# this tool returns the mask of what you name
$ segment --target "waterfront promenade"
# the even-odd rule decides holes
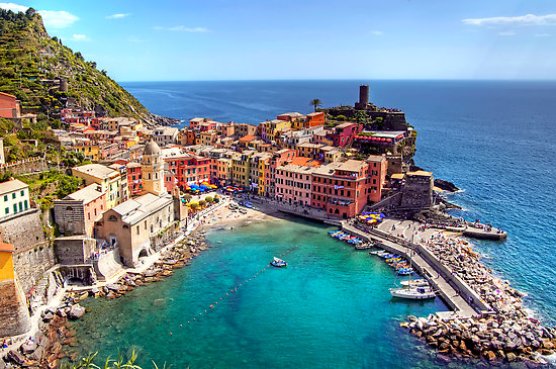
[[[461,317],[469,317],[477,315],[479,307],[474,307],[470,302],[474,298],[478,298],[469,287],[467,289],[463,289],[458,286],[454,286],[454,276],[446,275],[445,271],[441,270],[438,263],[432,263],[428,261],[421,255],[419,245],[412,244],[387,234],[381,234],[377,231],[369,233],[350,225],[346,220],[340,223],[343,230],[367,240],[379,241],[387,251],[399,254],[410,260],[411,264],[425,277],[438,292],[445,302]]]

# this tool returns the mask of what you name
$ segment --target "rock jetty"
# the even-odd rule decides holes
[[[523,305],[522,299],[524,294],[512,288],[509,283],[493,276],[492,271],[481,263],[479,254],[473,251],[470,244],[464,239],[445,236],[439,232],[426,241],[426,247],[447,267],[473,289],[490,308],[488,311],[483,311],[471,318],[462,318],[455,315],[448,317],[432,315],[427,318],[409,317],[409,322],[402,323],[402,326],[409,329],[410,333],[421,339],[438,350],[439,355],[450,355],[460,358],[480,358],[490,363],[522,361],[543,364],[544,360],[541,356],[554,354],[556,346],[556,329],[544,327],[537,319],[530,317]]]

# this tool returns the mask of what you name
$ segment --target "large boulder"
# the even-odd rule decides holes
[[[82,318],[85,313],[85,308],[78,304],[76,304],[71,307],[71,308],[68,315],[69,319],[76,320]]]

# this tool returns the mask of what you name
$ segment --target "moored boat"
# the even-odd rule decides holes
[[[390,294],[394,297],[406,299],[420,300],[429,299],[435,298],[436,294],[431,288],[423,287],[418,287],[414,288],[396,288],[390,289]]]
[[[402,286],[407,287],[429,287],[429,284],[427,280],[422,278],[418,279],[414,279],[406,280],[400,282]]]

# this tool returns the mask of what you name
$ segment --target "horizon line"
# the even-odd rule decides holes
[[[168,80],[164,79],[158,80],[114,80],[118,83],[140,83],[153,82],[151,83],[164,82],[166,83],[171,82],[290,82],[323,81],[338,82],[343,81],[362,82],[369,81],[413,81],[417,82],[421,81],[434,82],[446,82],[450,81],[457,82],[556,82],[556,78],[552,79],[517,78],[513,79],[499,78],[432,78],[380,78],[376,79],[368,78],[301,78],[292,78],[276,79],[270,78],[268,79],[190,79],[188,80],[184,79]]]

